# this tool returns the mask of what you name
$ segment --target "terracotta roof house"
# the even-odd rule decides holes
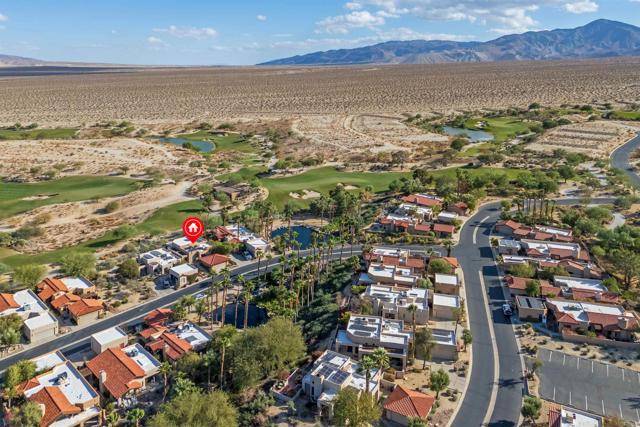
[[[27,400],[39,404],[42,411],[40,426],[44,427],[51,426],[79,426],[90,420],[97,420],[100,414],[100,399],[97,393],[72,364],[64,358],[60,352],[47,354],[32,360],[36,365],[37,369],[44,372],[19,386],[20,391]]]
[[[89,361],[86,365],[96,379],[101,392],[118,400],[129,393],[144,388],[147,380],[158,372],[160,363],[139,344],[135,344],[121,349],[117,347],[108,349]]]
[[[85,299],[83,298],[78,301],[68,305],[67,310],[73,320],[79,325],[87,324],[98,319],[104,308],[104,304],[101,300],[93,299]]]
[[[407,196],[401,198],[402,202],[414,204],[421,206],[433,207],[442,205],[442,199],[435,196],[424,194],[415,194]]]
[[[188,321],[186,322],[179,322],[164,326],[154,326],[141,331],[140,335],[145,343],[146,348],[155,354],[160,354],[165,360],[176,361],[190,351],[198,351],[205,347],[212,338],[206,332],[196,325]]]
[[[12,309],[16,309],[20,307],[20,306],[15,300],[13,296],[13,294],[4,293],[0,293],[0,313],[6,311],[4,310]]]
[[[219,254],[208,254],[210,255],[200,256],[200,264],[208,269],[215,268],[219,268],[223,267],[227,265],[229,261],[229,257],[225,255]]]
[[[192,350],[192,346],[185,340],[172,333],[165,332],[160,335],[159,338],[146,344],[146,347],[153,352],[158,352],[171,361],[175,361],[179,359],[187,353]]]
[[[522,224],[512,220],[502,220],[497,222],[494,228],[496,232],[505,235],[509,235],[507,236],[513,235],[514,231],[522,227]]]
[[[526,288],[527,284],[535,279],[524,278],[507,275],[504,279],[509,288],[511,296],[514,297],[519,295],[522,296],[526,296]],[[546,280],[539,280],[540,284],[541,291],[541,295],[546,296],[550,296],[554,297],[560,294],[562,290],[560,287],[556,287],[550,284],[550,282]]]
[[[458,202],[448,206],[448,210],[456,213],[459,215],[463,216],[467,214],[469,209],[467,204],[464,202]]]
[[[63,292],[65,293],[69,291],[67,287],[61,280],[53,278],[45,278],[36,286],[37,292],[38,297],[43,301],[47,302],[57,294]]]
[[[61,313],[71,304],[80,301],[81,297],[72,293],[65,293],[58,296],[51,300],[50,304],[57,312]]]
[[[455,231],[455,227],[453,225],[437,223],[433,225],[433,230],[436,234],[437,235],[441,237],[448,237],[452,236]]]
[[[404,387],[397,384],[392,392],[383,403],[384,415],[388,420],[395,422],[403,426],[407,426],[410,419],[415,418],[426,420],[430,412],[435,401],[435,397],[413,390]]]
[[[145,324],[149,326],[153,326],[162,325],[168,321],[171,317],[173,312],[170,308],[158,308],[149,313],[144,319]]]

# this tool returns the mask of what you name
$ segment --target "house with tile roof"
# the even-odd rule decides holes
[[[545,303],[548,309],[547,324],[552,328],[561,332],[566,329],[572,332],[581,333],[592,332],[595,336],[616,341],[635,342],[637,329],[640,325],[640,320],[635,312],[628,310],[621,306],[617,305],[560,299],[547,299]]]
[[[20,316],[23,320],[23,333],[29,342],[37,342],[55,336],[59,330],[59,325],[58,321],[48,310],[47,306],[38,298],[34,292],[28,289],[11,294],[4,293],[0,294],[0,316],[5,316],[13,314]]]
[[[163,359],[171,362],[175,362],[189,352],[203,349],[212,338],[206,332],[196,325],[190,322],[179,322],[165,326],[152,326],[141,331],[139,334],[146,348]]]
[[[403,426],[408,426],[410,420],[414,418],[418,418],[426,421],[435,401],[435,397],[415,390],[410,389],[398,384],[395,387],[392,392],[383,403],[384,417],[389,420]]]
[[[230,258],[226,255],[214,253],[214,254],[205,255],[200,257],[199,261],[200,265],[208,271],[212,269],[217,271],[225,267],[229,264]]]
[[[444,200],[434,195],[426,194],[411,194],[413,195],[404,196],[401,200],[406,203],[413,204],[418,206],[429,207],[441,207]]]
[[[67,310],[71,318],[78,325],[84,325],[98,320],[103,313],[105,307],[103,301],[96,299],[89,299],[83,298],[67,306]]]
[[[59,352],[47,354],[33,360],[40,374],[21,385],[20,389],[26,399],[38,404],[42,411],[41,427],[56,426],[72,427],[81,426],[88,422],[99,422],[100,412],[100,398],[98,394],[90,384],[71,363]]]
[[[86,365],[90,372],[93,380],[98,386],[99,390],[106,398],[111,397],[120,402],[122,398],[145,389],[148,381],[154,381],[154,376],[159,373],[160,362],[139,344],[135,344],[122,348],[109,348],[92,359],[88,361]]]
[[[154,326],[163,325],[171,319],[173,312],[170,308],[159,308],[152,311],[144,317],[144,323],[148,326]]]

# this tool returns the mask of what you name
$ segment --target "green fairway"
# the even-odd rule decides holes
[[[245,152],[247,153],[256,151],[254,147],[246,141],[246,139],[237,134],[230,134],[223,136],[214,135],[208,131],[205,130],[201,130],[194,133],[180,134],[175,137],[191,141],[205,141],[214,143],[215,147],[215,151],[232,151]]]
[[[310,170],[301,174],[292,176],[262,179],[261,184],[269,190],[269,198],[280,210],[288,200],[298,207],[307,207],[311,200],[304,200],[291,198],[288,193],[308,190],[326,194],[339,183],[356,186],[361,189],[370,184],[376,193],[386,190],[391,182],[404,176],[410,176],[410,173],[390,172],[379,173],[367,172],[342,172],[330,166]]]
[[[0,129],[0,140],[24,140],[47,139],[69,139],[74,137],[78,129],[69,128],[39,129],[14,130]]]
[[[612,119],[623,120],[633,120],[635,121],[640,120],[640,111],[612,111],[611,114],[610,118]]]
[[[102,198],[126,194],[138,188],[138,181],[131,179],[118,177],[90,176],[72,176],[49,181],[34,183],[4,183],[0,185],[0,220],[41,206],[55,204]]]
[[[186,217],[202,215],[202,204],[197,200],[191,200],[167,206],[158,210],[143,222],[135,225],[121,227],[111,231],[100,237],[75,246],[33,255],[22,254],[9,250],[0,252],[0,262],[12,267],[33,263],[40,264],[46,264],[60,261],[62,257],[71,252],[80,252],[91,253],[112,244],[143,234],[156,235],[178,230]]]
[[[514,117],[500,117],[498,118],[473,118],[466,121],[464,127],[471,130],[481,130],[492,134],[496,142],[502,142],[515,137],[516,135],[529,133],[530,131],[529,125],[533,124],[538,122],[526,123],[519,119]],[[479,126],[479,122],[485,122],[486,126]]]

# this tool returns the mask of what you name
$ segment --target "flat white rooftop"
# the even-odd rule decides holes
[[[435,276],[435,284],[440,283],[448,285],[458,285],[458,277],[455,275],[444,274],[436,273]]]
[[[432,329],[431,332],[432,337],[435,342],[442,345],[449,345],[456,346],[456,339],[454,330],[436,329]]]
[[[37,386],[25,391],[25,396],[29,397],[40,390],[44,387],[57,387],[65,396],[72,405],[81,404],[97,397],[97,394],[72,364],[68,361],[54,367],[48,372],[34,378],[39,382],[39,386]]]
[[[82,277],[66,277],[61,279],[60,279],[65,285],[69,290],[79,289],[81,290],[85,290],[93,287],[93,284],[86,279]]]
[[[141,345],[137,343],[124,348],[121,350],[126,354],[140,366],[145,372],[145,374],[148,374],[160,366],[160,362],[144,349]]]
[[[196,268],[189,264],[182,264],[173,267],[169,270],[179,276],[186,275],[190,275],[197,274],[198,270]]]
[[[192,347],[196,349],[204,345],[211,340],[211,337],[202,330],[195,325],[190,322],[187,322],[176,327],[172,332],[176,334],[180,338],[190,343]]]
[[[460,305],[459,297],[454,295],[438,294],[434,292],[433,299],[433,305],[436,306],[458,308]]]
[[[454,212],[444,211],[443,211],[438,214],[438,218],[456,219],[458,216],[458,214]]]
[[[600,304],[567,300],[553,299],[547,299],[547,302],[555,306],[561,312],[570,314],[575,318],[588,323],[588,313],[594,313],[610,315],[622,317],[626,317],[626,312],[624,308],[618,305]]]
[[[13,297],[15,301],[19,306],[18,308],[10,308],[0,313],[0,316],[6,316],[14,313],[19,315],[24,320],[24,324],[28,329],[32,330],[57,323],[57,319],[50,314],[46,306],[32,291],[27,289],[14,293]]]
[[[127,334],[118,327],[113,327],[108,329],[107,329],[92,335],[91,338],[93,339],[101,345],[108,344],[119,339],[127,337]]]
[[[595,291],[606,292],[607,288],[603,285],[601,280],[593,279],[589,279],[573,277],[565,276],[554,276],[553,280],[556,286],[561,287],[568,287],[574,289],[578,289]]]
[[[561,427],[602,427],[602,419],[598,416],[587,413],[579,410],[562,407],[561,412],[561,418],[560,423]]]
[[[54,351],[56,352],[49,353],[31,360],[36,364],[36,371],[39,372],[45,371],[51,369],[56,366],[65,362],[66,360],[60,355],[58,351]]]
[[[573,234],[571,230],[563,229],[558,228],[549,226],[541,225],[537,226],[536,225],[536,229],[550,234],[555,234],[561,236],[569,237]]]

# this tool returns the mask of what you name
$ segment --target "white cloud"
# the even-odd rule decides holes
[[[346,34],[355,28],[367,28],[372,29],[378,26],[384,25],[385,21],[384,17],[374,15],[367,11],[353,11],[347,14],[329,17],[317,22],[318,29],[317,32],[324,32],[332,34]]]
[[[8,17],[5,15],[1,13],[0,14],[0,22],[4,22],[8,21]]]
[[[259,21],[263,21],[263,22],[267,20],[267,16],[260,14],[256,16],[256,19]]]
[[[154,50],[159,50],[168,47],[169,45],[161,39],[157,37],[153,36],[149,36],[146,40],[150,48]]]
[[[181,38],[190,38],[200,40],[216,37],[218,33],[215,29],[208,27],[204,27],[200,28],[188,26],[183,27],[171,25],[166,28],[156,28],[152,30],[155,32],[168,34],[174,37]]]
[[[358,10],[362,9],[362,5],[358,2],[347,2],[344,6],[346,9],[351,10]]]
[[[578,0],[580,1],[571,2],[564,5],[565,10],[571,13],[578,14],[596,12],[599,8],[598,4],[593,1],[589,0]]]

